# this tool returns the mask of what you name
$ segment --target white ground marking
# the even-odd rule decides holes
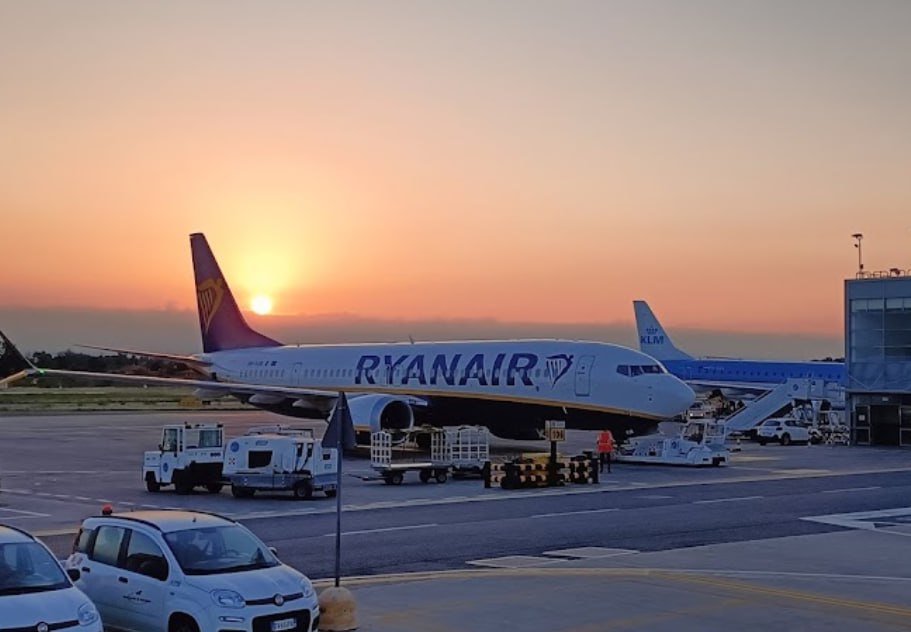
[[[669,495],[663,495],[655,494],[653,495],[649,495],[639,496],[640,499],[655,500],[671,499],[674,497]]]
[[[558,559],[542,557],[518,555],[508,556],[467,561],[466,563],[470,565],[497,568],[524,568],[531,567],[544,566],[567,561]]]
[[[40,518],[49,517],[50,514],[36,512],[9,508],[0,508],[0,518],[6,520],[10,520],[30,518]],[[10,516],[4,515],[2,513],[7,513],[20,514]]]
[[[708,504],[728,502],[735,502],[746,501],[765,498],[762,496],[749,496],[747,497],[742,497],[726,498],[705,500],[693,501],[692,505],[693,504]]]
[[[847,488],[828,490],[823,490],[822,494],[823,493],[842,493],[849,492],[866,491],[880,489],[882,488],[879,486],[869,486],[867,487],[861,487]]]
[[[344,531],[340,534],[344,536],[369,534],[389,532],[395,531],[410,530],[429,528],[438,527],[439,523],[427,523],[429,524],[410,525],[362,530]],[[323,537],[334,537],[337,533],[331,533],[323,534]]]
[[[636,550],[600,547],[580,547],[574,548],[542,552],[544,556],[572,559],[594,559],[639,553]]]
[[[805,517],[801,518],[803,520],[854,529],[882,532],[900,536],[911,537],[911,507],[891,509]],[[904,518],[908,520],[896,520],[898,518]]]
[[[538,514],[530,516],[530,518],[544,518],[568,516],[576,515],[591,514],[619,511],[619,508],[608,508],[606,509],[580,510],[576,511],[561,512]]]

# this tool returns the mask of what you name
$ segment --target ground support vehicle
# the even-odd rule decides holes
[[[486,427],[478,426],[460,426],[456,427],[444,427],[445,455],[444,460],[449,464],[452,478],[463,478],[469,476],[483,476],[484,464],[490,460],[489,437],[489,432]]]
[[[202,486],[212,493],[218,493],[222,488],[223,446],[224,432],[221,424],[165,425],[162,431],[162,439],[157,450],[146,451],[144,455],[142,476],[148,492],[159,492],[162,486],[173,485],[177,494],[189,494],[196,486]]]
[[[660,434],[631,438],[619,448],[614,457],[616,461],[631,463],[646,463],[691,466],[719,466],[728,462],[729,454],[725,444],[725,433],[723,424],[707,419],[690,421],[684,425],[678,434],[669,436]]]
[[[447,458],[445,436],[445,431],[437,428],[421,430],[421,434],[430,434],[430,453],[429,458],[424,454],[409,458],[393,459],[393,438],[390,433],[383,431],[372,433],[370,450],[371,462],[371,467],[378,472],[387,485],[399,485],[403,482],[405,473],[411,471],[418,471],[421,482],[426,483],[432,480],[442,484],[447,481],[451,464]],[[417,440],[417,436],[411,438]]]
[[[29,631],[70,630],[74,632],[102,632],[102,622],[97,609],[86,595],[73,585],[73,580],[79,578],[79,569],[65,572],[58,561],[47,547],[27,532],[8,526],[0,526],[0,630]]]
[[[281,563],[275,553],[243,525],[214,514],[185,511],[137,511],[91,517],[83,521],[72,552],[64,564],[69,572],[78,572],[80,576],[75,584],[96,604],[106,627],[133,632],[312,632],[318,630],[320,612],[317,597],[310,580],[299,572]]]
[[[251,497],[258,491],[290,491],[298,498],[311,498],[314,492],[320,491],[332,498],[337,494],[338,454],[336,449],[324,447],[314,436],[311,430],[280,430],[273,432],[256,429],[252,433],[230,440],[225,451],[223,474],[225,481],[231,485],[232,494],[238,498]]]

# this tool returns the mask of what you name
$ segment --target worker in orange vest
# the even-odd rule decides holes
[[[603,473],[606,460],[608,473],[611,473],[611,454],[614,449],[614,442],[612,434],[608,429],[599,433],[597,445],[598,455],[599,453],[600,472]]]

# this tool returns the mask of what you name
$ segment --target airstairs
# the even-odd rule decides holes
[[[724,420],[727,433],[748,431],[759,425],[765,420],[776,415],[784,409],[793,405],[794,400],[816,400],[831,399],[833,392],[832,385],[817,379],[802,378],[792,378],[774,388],[728,417]]]

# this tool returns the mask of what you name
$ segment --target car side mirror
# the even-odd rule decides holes
[[[267,548],[274,556],[278,557],[278,552],[276,548],[271,546]]]
[[[79,580],[81,576],[80,570],[75,568],[71,568],[66,571],[71,581],[75,582]]]

